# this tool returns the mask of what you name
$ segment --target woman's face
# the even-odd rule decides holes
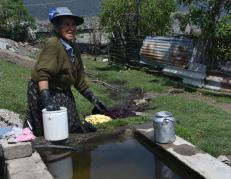
[[[60,34],[62,38],[68,41],[71,41],[75,39],[76,28],[76,24],[73,18],[67,17],[65,17],[62,21],[62,22],[58,29],[58,33]]]

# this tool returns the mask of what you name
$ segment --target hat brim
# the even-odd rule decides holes
[[[58,18],[63,17],[70,17],[74,19],[76,24],[76,26],[78,26],[84,23],[84,19],[82,17],[74,15],[58,15],[52,19],[51,22],[54,23]]]

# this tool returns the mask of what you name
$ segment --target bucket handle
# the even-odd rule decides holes
[[[169,123],[171,120],[170,121],[166,115],[163,120],[165,124]]]

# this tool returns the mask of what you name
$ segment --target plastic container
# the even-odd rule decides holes
[[[48,111],[45,109],[42,110],[43,122],[44,132],[44,136],[47,141],[58,141],[66,139],[69,137],[68,124],[67,109],[64,107],[60,107],[61,109],[57,111]]]

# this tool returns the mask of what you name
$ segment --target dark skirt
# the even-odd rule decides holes
[[[33,133],[37,136],[43,136],[44,134],[43,130],[42,109],[44,108],[42,104],[42,101],[40,97],[40,93],[39,88],[37,83],[31,80],[28,83],[27,95],[28,101],[28,111],[26,117],[25,124],[24,122],[24,127],[28,126],[29,128],[28,122],[29,122],[32,128]],[[67,107],[69,132],[71,133],[75,133],[79,132],[80,129],[81,131],[81,123],[78,111],[77,110],[75,100],[71,90],[69,89],[67,90],[49,89],[52,100],[54,100],[59,106],[66,107],[66,109]]]

